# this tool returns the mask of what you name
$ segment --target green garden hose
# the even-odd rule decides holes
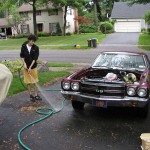
[[[53,110],[55,109],[51,107],[47,108],[49,107],[40,108],[36,109],[36,113],[43,115],[45,115],[45,116],[28,124],[26,125],[22,128],[21,129],[18,134],[18,140],[22,147],[27,150],[31,150],[30,148],[25,145],[21,139],[21,133],[26,129],[32,125],[44,120],[45,119],[53,115],[54,114],[59,113],[64,107],[64,101],[66,100],[62,100],[62,105],[60,109],[58,110]],[[24,88],[26,88],[21,79],[21,73],[20,73],[22,68],[22,66],[18,71],[18,73],[20,81]],[[49,89],[39,90],[42,91],[60,91],[60,89],[59,89],[47,88]]]

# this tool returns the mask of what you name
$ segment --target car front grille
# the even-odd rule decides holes
[[[120,98],[123,97],[124,97],[125,93],[125,83],[119,83],[119,84],[115,82],[101,82],[97,83],[93,82],[89,82],[83,81],[85,82],[81,82],[80,85],[80,92],[83,94],[85,94],[97,97],[102,97],[107,96],[107,97],[111,96]]]

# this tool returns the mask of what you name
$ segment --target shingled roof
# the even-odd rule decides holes
[[[131,6],[129,6],[127,2],[115,2],[114,5],[111,16],[112,19],[139,19],[143,18],[145,14],[146,14],[149,9],[150,11],[150,3],[146,4],[147,5],[141,4],[135,4]]]
[[[28,3],[21,5],[18,9],[19,12],[22,12],[33,11],[33,6]],[[45,7],[41,6],[43,7],[38,7],[37,10],[44,10],[48,8],[55,8],[52,6],[53,5],[49,3],[47,6],[48,7]]]

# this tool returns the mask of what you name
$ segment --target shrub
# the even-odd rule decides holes
[[[5,66],[9,68],[9,69],[12,73],[14,75],[18,74],[18,69],[20,69],[22,65],[22,64],[21,60],[13,60],[15,61],[7,60],[3,60],[1,63],[5,65]]]
[[[23,34],[19,34],[15,35],[15,38],[20,39],[18,38],[23,38],[24,37]]]
[[[146,30],[147,29],[143,28],[142,27],[141,32],[145,33],[143,32],[146,32]]]
[[[67,36],[71,36],[71,33],[69,32],[66,33]]]
[[[49,33],[45,32],[38,32],[37,36],[38,34],[38,37],[45,37],[49,36]]]
[[[56,32],[58,35],[62,35],[62,31],[60,27],[60,24],[58,22],[56,25]]]
[[[81,24],[79,27],[79,32],[82,33],[95,33],[97,30],[95,25],[91,24]]]
[[[147,28],[147,31],[149,35],[150,33],[150,28]]]
[[[103,33],[112,33],[113,31],[113,25],[109,22],[104,22],[100,23],[100,31]]]

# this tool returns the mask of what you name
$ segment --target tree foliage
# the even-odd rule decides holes
[[[145,14],[144,18],[147,23],[150,24],[150,10]]]
[[[93,22],[92,21],[92,20],[83,16],[78,16],[73,19],[77,20],[79,24],[87,23],[86,24]]]

